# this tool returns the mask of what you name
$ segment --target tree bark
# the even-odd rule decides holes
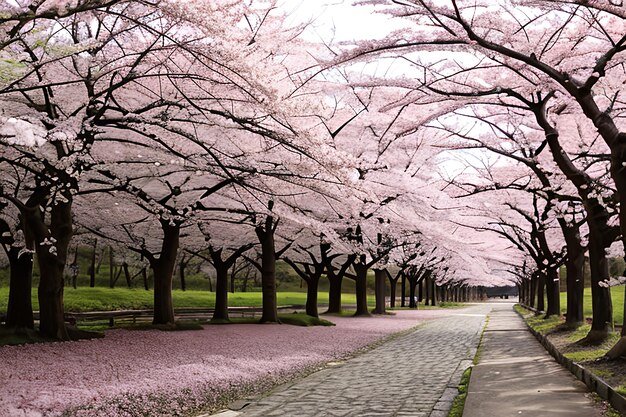
[[[171,224],[165,220],[161,220],[161,227],[163,231],[163,237],[160,255],[158,259],[153,257],[150,259],[154,277],[154,311],[153,324],[174,326],[175,324],[172,295],[172,283],[173,277],[179,245],[180,231],[180,225],[176,224]]]
[[[109,284],[110,288],[115,288],[114,269],[115,269],[114,262],[114,258],[113,249],[110,245],[109,248]]]
[[[385,314],[386,282],[385,276],[386,274],[384,270],[376,269],[374,270],[375,276],[375,308],[373,311],[374,314]]]
[[[319,317],[318,306],[318,295],[319,277],[312,276],[306,281],[307,287],[306,312],[307,315],[314,317]]]
[[[10,272],[9,293],[6,320],[7,327],[34,329],[34,323],[31,294],[32,290],[32,280],[33,256],[31,252],[26,251],[19,256],[21,248],[11,247],[7,253],[10,266]]]
[[[566,243],[567,250],[566,269],[567,308],[566,315],[566,325],[571,328],[576,328],[583,324],[584,320],[584,310],[583,306],[584,292],[584,249],[580,242],[580,234],[578,225],[565,225],[562,228]]]
[[[610,289],[599,285],[599,283],[609,279],[608,261],[605,252],[605,247],[602,243],[602,236],[598,236],[599,231],[592,226],[593,222],[589,222],[590,229],[589,240],[589,253],[591,273],[591,287],[593,318],[591,329],[586,338],[586,342],[593,343],[602,341],[606,339],[612,326],[612,302],[610,294]]]
[[[131,275],[129,270],[129,266],[127,262],[123,262],[122,266],[125,277],[125,280],[127,284],[127,288],[131,288],[132,286],[132,280]]]
[[[276,260],[274,234],[276,224],[271,216],[267,216],[263,226],[257,226],[255,230],[261,246],[261,272],[262,300],[263,304],[262,311],[261,323],[279,323],[277,307],[276,284],[276,277],[275,273],[276,265]]]
[[[537,285],[537,310],[542,312],[545,311],[545,274],[542,272],[538,274]]]
[[[342,309],[341,297],[342,293],[342,286],[343,276],[338,276],[334,274],[330,274],[326,273],[329,280],[329,302],[328,309],[326,313],[341,313]]]
[[[215,257],[213,257],[213,264],[216,271],[216,281],[215,292],[216,296],[215,301],[215,308],[212,320],[229,320],[228,309],[228,266],[224,264],[221,261],[217,262]]]
[[[39,332],[45,337],[60,340],[69,340],[70,338],[65,325],[63,297],[64,285],[64,270],[67,258],[68,249],[72,234],[72,215],[71,208],[72,198],[71,194],[67,193],[65,202],[57,201],[50,208],[50,222],[49,229],[40,213],[39,206],[33,207],[22,213],[28,229],[33,233],[40,275],[38,294],[40,317]]]
[[[185,270],[187,263],[186,264],[185,256],[183,256],[180,261],[179,264],[179,274],[181,289],[182,291],[186,291],[186,281]]]
[[[149,286],[147,270],[146,267],[143,267],[141,271],[143,283],[144,284],[144,288],[147,292],[149,290]]]
[[[361,256],[361,259],[357,262],[354,263],[354,267],[356,275],[355,283],[356,285],[356,309],[355,316],[371,316],[368,310],[367,301],[367,276],[368,268],[365,262],[364,256]]]
[[[431,287],[430,291],[431,297],[431,306],[436,306],[437,302],[436,289],[436,283],[434,278],[430,278],[430,283]]]
[[[401,280],[401,307],[405,307],[406,305],[405,301],[406,295],[406,280],[407,282],[406,274],[404,273],[402,273]]]
[[[398,280],[400,279],[400,276],[396,276],[394,279],[389,273],[386,273],[388,277],[389,281],[390,289],[390,308],[395,308],[396,304],[396,292]]]
[[[556,316],[560,316],[560,298],[559,285],[558,268],[549,268],[546,276],[547,304],[546,318],[556,315]]]
[[[93,248],[91,259],[91,263],[88,271],[90,276],[90,287],[93,288],[95,287],[95,283],[96,263],[97,243],[97,239],[94,239],[94,243]]]

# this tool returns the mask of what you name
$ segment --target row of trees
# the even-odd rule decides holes
[[[204,257],[216,269],[216,319],[227,319],[228,271],[241,256],[260,270],[263,292],[263,322],[277,322],[275,265],[278,258],[284,259],[304,278],[309,289],[308,314],[317,315],[317,285],[323,273],[331,280],[331,311],[340,309],[341,282],[346,276],[356,280],[357,315],[368,315],[366,281],[368,271],[374,268],[379,290],[388,279],[407,278],[413,295],[420,281],[464,288],[493,284],[488,257],[480,255],[498,242],[463,248],[469,234],[458,231],[441,207],[450,202],[434,174],[438,150],[421,135],[401,135],[408,120],[385,111],[386,100],[393,95],[391,89],[364,89],[347,83],[342,69],[319,72],[329,49],[306,40],[305,25],[289,24],[275,3],[144,1],[89,1],[68,2],[34,1],[2,6],[2,52],[0,159],[2,208],[1,233],[11,272],[7,325],[33,327],[30,293],[33,259],[39,266],[40,333],[63,341],[73,336],[64,321],[63,295],[64,273],[71,245],[85,244],[97,237],[121,252],[133,251],[147,264],[154,278],[154,323],[175,326],[171,291],[176,259],[182,252]],[[384,295],[379,292],[377,311],[384,310]]]
[[[517,276],[522,296],[527,303],[546,311],[546,316],[560,314],[558,268],[565,263],[567,272],[567,325],[577,326],[584,320],[582,306],[584,257],[588,252],[592,278],[593,324],[586,341],[597,342],[605,339],[612,325],[610,286],[624,283],[624,278],[609,278],[607,257],[612,253],[622,254],[626,236],[626,214],[621,210],[626,200],[626,145],[623,121],[624,37],[624,9],[610,1],[501,1],[484,3],[450,0],[446,1],[362,1],[362,5],[374,5],[404,27],[401,36],[393,32],[374,46],[365,44],[339,56],[334,62],[346,63],[379,58],[402,60],[402,75],[393,78],[393,85],[404,92],[404,96],[389,106],[400,112],[429,112],[435,100],[441,110],[434,121],[414,126],[445,135],[445,145],[464,153],[465,171],[456,170],[448,176],[452,195],[460,197],[481,217],[460,222],[466,227],[498,233],[526,256],[523,262],[513,262],[510,271]],[[608,355],[614,358],[626,354],[624,332],[622,339]],[[359,81],[364,85],[390,85],[388,78],[369,78]],[[548,303],[544,307],[544,288]]]
[[[331,311],[337,304],[343,277],[355,279],[359,314],[367,314],[365,276],[373,268],[379,290],[385,281],[405,276],[412,292],[420,281],[465,287],[492,286],[516,280],[524,299],[549,315],[560,314],[558,268],[567,265],[567,324],[577,327],[582,321],[583,263],[588,252],[592,274],[593,326],[587,338],[590,342],[606,339],[612,323],[610,288],[624,279],[609,279],[607,255],[624,252],[626,215],[620,210],[626,191],[622,88],[624,76],[624,12],[607,1],[500,1],[483,4],[467,1],[360,1],[364,7],[388,17],[388,32],[375,39],[347,41],[311,40],[311,25],[294,23],[277,3],[217,2],[184,2],[173,1],[33,2],[3,10],[1,99],[2,238],[15,276],[16,294],[25,294],[34,250],[41,272],[39,291],[42,333],[61,339],[69,337],[62,319],[63,270],[73,232],[137,253],[152,270],[155,282],[155,323],[173,324],[171,285],[176,258],[182,252],[205,256],[217,272],[218,310],[225,312],[227,270],[242,256],[261,271],[265,321],[276,321],[275,262],[282,257],[308,284],[311,300],[308,313],[317,314],[315,296],[321,275],[331,280]],[[622,355],[626,338],[622,338],[610,356]]]

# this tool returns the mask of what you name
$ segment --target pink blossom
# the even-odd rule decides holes
[[[206,326],[204,330],[175,332],[112,330],[107,332],[105,338],[86,341],[0,347],[0,382],[0,416],[56,416],[61,414],[83,416],[121,416],[154,415],[155,410],[167,410],[168,415],[184,415],[192,411],[219,406],[221,396],[259,392],[295,374],[343,357],[387,335],[410,328],[425,320],[435,318],[449,313],[435,310],[413,311],[403,310],[391,315],[368,318],[332,317],[335,327],[301,327],[285,325],[242,325]]]

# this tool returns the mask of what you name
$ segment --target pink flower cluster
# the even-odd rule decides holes
[[[447,314],[439,310],[410,311],[404,310],[391,315],[368,318],[332,317],[336,327],[301,327],[285,325],[232,325],[206,326],[204,330],[176,332],[112,330],[107,332],[105,338],[86,341],[0,347],[0,417],[73,415],[80,416],[153,416],[156,410],[167,415],[185,415],[196,410],[211,408],[238,395],[261,391],[298,373],[329,361],[339,359],[387,335],[410,328],[424,320]]]

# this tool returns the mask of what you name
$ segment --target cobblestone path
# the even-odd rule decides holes
[[[227,411],[216,416],[265,417],[278,416],[301,417],[344,416],[381,416],[446,417],[452,399],[457,393],[457,386],[463,371],[470,365],[476,350],[484,324],[485,317],[491,309],[491,305],[483,304],[464,309],[451,311],[450,316],[428,322],[417,329],[356,357],[324,369],[255,401],[238,411]]]

